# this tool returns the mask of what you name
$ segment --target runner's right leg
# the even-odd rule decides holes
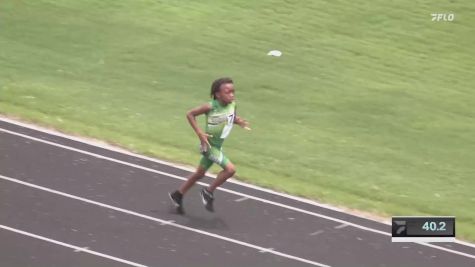
[[[203,166],[200,164],[194,173],[189,177],[185,183],[183,183],[179,189],[169,193],[169,196],[173,204],[176,208],[177,213],[182,214],[184,213],[183,206],[183,195],[200,179],[205,175],[206,171],[206,166]]]
[[[178,191],[183,195],[200,179],[205,176],[206,171],[205,166],[203,166],[200,164],[196,170],[188,179],[179,189]]]

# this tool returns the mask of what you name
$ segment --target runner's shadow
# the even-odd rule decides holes
[[[229,228],[225,221],[217,216],[217,213],[210,213],[206,211],[202,211],[204,212],[199,214],[194,214],[190,211],[182,213],[175,207],[169,206],[167,210],[168,214],[179,215],[176,219],[176,222],[183,225],[194,228],[205,229],[229,230]],[[161,213],[165,210],[154,209],[156,210],[150,210],[150,212],[157,214]]]
[[[186,214],[183,216],[189,220],[184,224],[187,226],[195,228],[206,229],[224,230],[228,230],[229,228],[225,221],[222,219],[216,216],[216,214],[199,215],[199,216],[188,214]]]

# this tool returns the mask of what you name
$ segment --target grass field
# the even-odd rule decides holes
[[[60,129],[66,132],[102,139],[141,153],[191,165],[198,163],[197,139],[184,117],[187,110],[208,100],[210,82],[219,76],[232,76],[236,83],[239,114],[250,121],[253,131],[247,132],[236,127],[225,145],[225,152],[236,165],[241,180],[329,203],[383,215],[457,215],[458,238],[475,241],[475,49],[475,2],[471,1],[296,1],[237,1],[67,0],[3,0],[0,5],[0,113]],[[455,13],[454,22],[432,21],[430,13]],[[284,51],[281,58],[265,56],[272,48]]]

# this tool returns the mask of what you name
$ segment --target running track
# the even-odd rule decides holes
[[[190,171],[165,162],[99,146],[74,138],[42,130],[6,119],[0,119],[0,266],[230,266],[443,266],[475,266],[475,246],[464,242],[423,244],[415,243],[391,243],[389,225],[348,214],[333,208],[233,181],[226,183],[216,194],[216,213],[208,213],[202,206],[198,191],[201,186],[195,186],[185,198],[185,215],[176,215],[170,204],[167,193],[180,185]],[[201,184],[208,184],[213,177],[205,177]]]

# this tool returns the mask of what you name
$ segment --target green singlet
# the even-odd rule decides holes
[[[222,146],[224,139],[228,136],[232,129],[235,117],[235,110],[236,106],[235,101],[225,106],[223,106],[218,100],[214,99],[209,102],[212,108],[206,115],[206,125],[205,132],[209,135],[213,136],[208,138],[208,140],[211,146],[207,151],[201,151],[202,155],[203,155],[200,161],[200,165],[207,171],[214,162],[224,168],[228,164],[229,160],[222,152]]]

